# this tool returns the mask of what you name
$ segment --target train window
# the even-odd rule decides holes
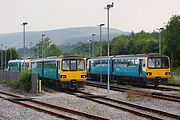
[[[93,61],[93,66],[96,66],[97,65],[97,61]]]
[[[32,62],[31,66],[32,64],[32,69],[37,68],[37,63],[36,62]]]
[[[71,69],[72,71],[76,70],[76,60],[72,60],[70,61],[71,63]]]
[[[67,71],[81,71],[85,69],[85,64],[83,59],[81,60],[63,60],[62,63],[62,70]]]
[[[84,64],[84,60],[77,60],[77,70],[84,70],[85,68]]]
[[[161,59],[160,58],[155,60],[157,61],[155,63],[157,68],[160,68],[161,66]]]
[[[128,59],[128,67],[136,67],[135,60],[133,59],[129,61]]]
[[[116,60],[116,61],[115,65],[119,67],[127,67],[127,61],[123,60],[125,59],[119,59],[121,60]]]
[[[54,61],[45,61],[44,64],[44,68],[49,69],[56,69],[56,62]]]
[[[148,61],[148,68],[169,68],[169,65],[168,58],[164,57],[162,58],[149,58]]]
[[[37,68],[42,68],[42,62],[37,62]]]
[[[71,61],[67,60],[63,60],[62,65],[62,70],[70,70],[70,63],[69,62]]]
[[[21,64],[21,69],[25,69],[29,67],[29,63],[28,62],[24,62],[24,60]]]
[[[169,63],[168,58],[161,58],[162,69],[163,68],[169,68]]]
[[[102,60],[102,66],[107,66],[108,62],[108,60]]]
[[[148,67],[151,68],[155,68],[155,59],[153,58],[149,58],[148,61]]]
[[[18,64],[19,63],[9,63],[9,68],[14,67],[19,67]]]
[[[138,65],[139,64],[139,60],[135,60],[135,64]]]

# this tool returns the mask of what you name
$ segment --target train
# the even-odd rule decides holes
[[[24,69],[32,70],[31,69],[31,59],[23,59],[25,60],[21,59],[16,59],[18,60],[9,60],[8,63],[8,70],[14,72],[20,72]]]
[[[75,88],[82,88],[84,85],[85,80],[86,82],[87,77],[86,58],[82,58],[77,56],[64,56],[62,57],[52,57],[40,59],[22,60],[10,60],[8,63],[8,70],[11,71],[16,72],[20,72],[25,68],[31,70],[32,73],[37,74],[42,81],[42,83],[48,85],[58,88],[63,88],[68,89]],[[24,65],[25,63],[25,67]]]
[[[156,53],[152,53],[148,54],[143,54],[123,55],[109,56],[109,58],[106,56],[99,57],[93,58],[87,60],[88,75],[89,79],[94,80],[99,80],[101,75],[105,82],[107,81],[108,69],[108,58],[109,60],[109,71],[110,81],[115,81],[119,83],[119,84],[123,84],[126,83],[141,86],[152,85],[157,86],[160,84],[166,84],[171,75],[170,63],[170,59],[168,56]]]

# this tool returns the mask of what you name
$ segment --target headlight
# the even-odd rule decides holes
[[[152,75],[152,72],[147,72],[146,75]]]
[[[170,72],[166,72],[165,75],[170,75]]]
[[[86,78],[86,75],[81,75],[81,78]]]
[[[61,78],[66,78],[66,75],[61,75]]]

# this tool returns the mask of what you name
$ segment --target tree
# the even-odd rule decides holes
[[[47,52],[47,49],[51,43],[50,38],[47,37],[43,39],[43,42],[42,40],[33,47],[35,54],[36,57],[42,57],[42,56],[46,57],[47,55],[46,56]]]
[[[34,48],[35,56],[38,57],[42,57],[42,54],[44,57],[53,56],[58,56],[62,54],[62,50],[61,52],[60,48],[58,48],[55,44],[51,42],[50,38],[46,37],[42,42],[42,40],[33,47]]]
[[[139,54],[157,52],[157,44],[158,44],[156,39],[149,33],[147,33],[143,31],[141,31],[141,32],[134,35],[133,36],[129,42],[129,44],[132,44],[127,46],[129,47],[127,48],[131,49],[130,52],[134,54]],[[131,46],[133,47],[130,47]]]
[[[173,15],[171,19],[170,17],[170,20],[166,26],[166,28],[163,33],[164,37],[163,38],[164,43],[163,41],[163,53],[165,53],[169,55],[171,59],[171,62],[172,66],[176,66],[174,67],[180,66],[180,54],[179,56],[180,50],[180,16],[178,15],[174,15],[174,17]]]
[[[63,53],[62,52],[55,44],[51,44],[47,49],[47,56],[59,56]]]
[[[127,54],[127,50],[128,40],[126,37],[122,36],[115,38],[112,40],[112,55],[116,55]]]
[[[5,62],[6,62],[6,66],[9,60],[18,59],[20,56],[15,48],[10,48],[10,49],[6,50],[6,61],[5,61],[5,50],[3,50],[3,67],[5,65]],[[1,60],[1,51],[0,51],[0,60]],[[0,62],[1,63],[1,62]],[[1,64],[0,65],[1,65]]]
[[[43,46],[42,45],[43,49],[43,53],[44,57],[50,56],[48,55],[47,54],[47,49],[50,49],[47,47],[51,47],[50,43],[51,44],[50,38],[46,37],[47,38],[44,38],[43,42],[42,40],[43,44],[42,42]],[[53,47],[57,50],[59,49],[56,49],[56,45],[54,43]],[[55,51],[54,50],[54,52],[55,52]],[[59,51],[58,50],[58,52],[59,52]]]

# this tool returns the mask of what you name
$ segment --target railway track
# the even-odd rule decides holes
[[[147,89],[153,89],[163,91],[180,91],[180,89],[167,87],[165,86],[159,86],[155,87],[151,86],[146,86]]]
[[[148,94],[144,94],[149,96],[147,97],[151,97],[153,98],[165,100],[173,102],[177,102],[180,103],[180,97],[176,96],[161,94],[163,93],[152,92],[146,92]],[[113,90],[123,92],[134,91],[138,93],[138,92],[141,93],[146,91],[139,90],[135,90],[130,88],[121,87],[113,86],[111,85],[110,89]],[[87,81],[86,83],[85,81],[85,85],[89,85],[91,86],[103,88],[107,88],[107,85],[106,84],[102,84],[95,82],[91,82]]]
[[[11,97],[12,98],[9,98],[1,96],[0,97],[1,98],[12,102],[26,107],[34,109],[38,111],[47,113],[54,116],[68,120],[75,120],[77,119],[72,117],[66,116],[58,112],[57,110],[65,112],[76,115],[91,119],[100,120],[107,120],[109,119],[97,116],[82,112],[66,108],[58,106],[43,102],[38,100],[32,99],[27,99],[22,97],[18,95],[13,94],[2,91],[0,91],[0,95],[1,94]],[[53,112],[52,109],[55,109],[56,111],[57,112]],[[32,103],[34,104],[36,105],[32,105]],[[50,110],[48,109],[47,108],[49,108],[50,108]],[[28,103],[26,103],[27,100]],[[30,101],[31,104],[29,104]],[[45,110],[44,106],[45,108],[46,106],[46,108]],[[22,101],[24,102],[21,102]],[[39,107],[40,106],[42,107]]]
[[[122,110],[136,115],[150,119],[157,120],[170,119],[180,119],[180,116],[178,115],[166,112],[154,109],[145,107],[143,106],[138,105],[127,102],[122,101],[109,98],[105,96],[99,96],[84,92],[80,91],[77,92],[82,94],[83,95],[76,94],[78,93],[70,92],[65,92],[72,95],[76,95],[78,97],[86,99],[94,102],[108,106],[113,108]],[[145,111],[147,112],[144,112]]]

